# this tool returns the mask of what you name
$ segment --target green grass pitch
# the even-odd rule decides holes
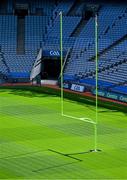
[[[94,148],[94,128],[92,124],[72,119],[65,117],[61,117],[60,110],[60,98],[56,96],[44,94],[40,94],[28,91],[14,90],[1,90],[0,91],[0,179],[43,179],[127,179],[127,114],[117,111],[113,111],[103,108],[99,108],[98,140],[98,148],[102,150],[101,152],[94,153],[87,153],[87,151]],[[93,119],[95,116],[95,107],[93,106],[67,100],[65,100],[64,105],[66,113],[78,117],[88,117]],[[62,154],[73,154],[69,156],[65,156]],[[52,152],[56,151],[60,153]]]

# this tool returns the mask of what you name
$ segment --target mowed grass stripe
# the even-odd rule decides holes
[[[98,147],[103,151],[98,153],[78,154],[73,156],[82,160],[82,162],[78,162],[75,160],[56,154],[49,152],[48,149],[52,149],[62,153],[81,153],[94,148],[94,136],[93,125],[76,120],[70,119],[65,117],[61,117],[60,112],[60,98],[56,96],[34,93],[29,91],[3,90],[0,93],[0,119],[0,178],[9,178],[16,179],[20,178],[29,179],[27,178],[35,179],[39,178],[50,179],[80,179],[78,178],[87,179],[117,179],[127,179],[127,145],[126,141],[127,135],[127,114],[118,111],[114,112],[104,108],[99,108],[98,142]],[[73,115],[79,117],[88,117],[94,119],[95,113],[95,107],[89,105],[73,102],[65,99],[64,104],[65,111],[70,115]]]

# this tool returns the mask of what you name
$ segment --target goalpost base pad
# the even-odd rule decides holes
[[[97,149],[94,149],[90,150],[90,152],[101,152],[103,150]]]

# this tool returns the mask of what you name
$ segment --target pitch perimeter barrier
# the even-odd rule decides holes
[[[39,94],[44,93],[52,95],[59,96],[60,96],[60,91],[59,87],[58,89],[53,89],[52,87],[40,86],[42,87],[37,86],[21,85],[19,86],[15,84],[16,85],[8,86],[2,86],[0,87],[1,91],[3,89],[9,89],[13,92],[15,93],[16,91],[16,94],[19,90],[21,93],[21,89],[23,91],[30,91],[33,93],[31,94],[41,93]],[[86,96],[85,93],[81,93],[79,94],[78,92],[72,91],[68,91],[69,89],[67,88],[64,93],[64,97],[71,100],[83,103],[89,104],[94,106],[95,104],[95,98],[92,97],[94,96]],[[115,110],[119,110],[125,112],[126,112],[126,106],[125,104],[117,103],[113,101],[108,101],[107,97],[104,102],[104,99],[99,99],[99,101],[98,102],[100,107],[111,108]],[[116,102],[121,102],[119,101],[118,101]]]
[[[119,93],[116,93],[103,90],[98,90],[98,94],[99,96],[115,100],[127,103],[127,95],[123,95]],[[70,83],[64,82],[63,86],[65,89],[69,89],[77,92],[84,92],[86,91],[86,87],[82,85],[73,83]],[[91,91],[94,96],[96,94],[96,90],[95,89]]]
[[[119,101],[121,101],[127,103],[127,95],[123,95],[118,93],[108,92],[109,91],[98,90],[98,94],[99,96],[107,98],[112,99]],[[93,89],[92,94],[94,94],[95,96],[96,92],[95,89],[94,91]]]

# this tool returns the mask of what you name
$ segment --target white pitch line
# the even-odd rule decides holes
[[[88,118],[80,118],[68,115],[64,114],[62,114],[62,116],[74,119],[79,120],[85,122],[86,122],[93,124],[97,124],[95,122]]]

